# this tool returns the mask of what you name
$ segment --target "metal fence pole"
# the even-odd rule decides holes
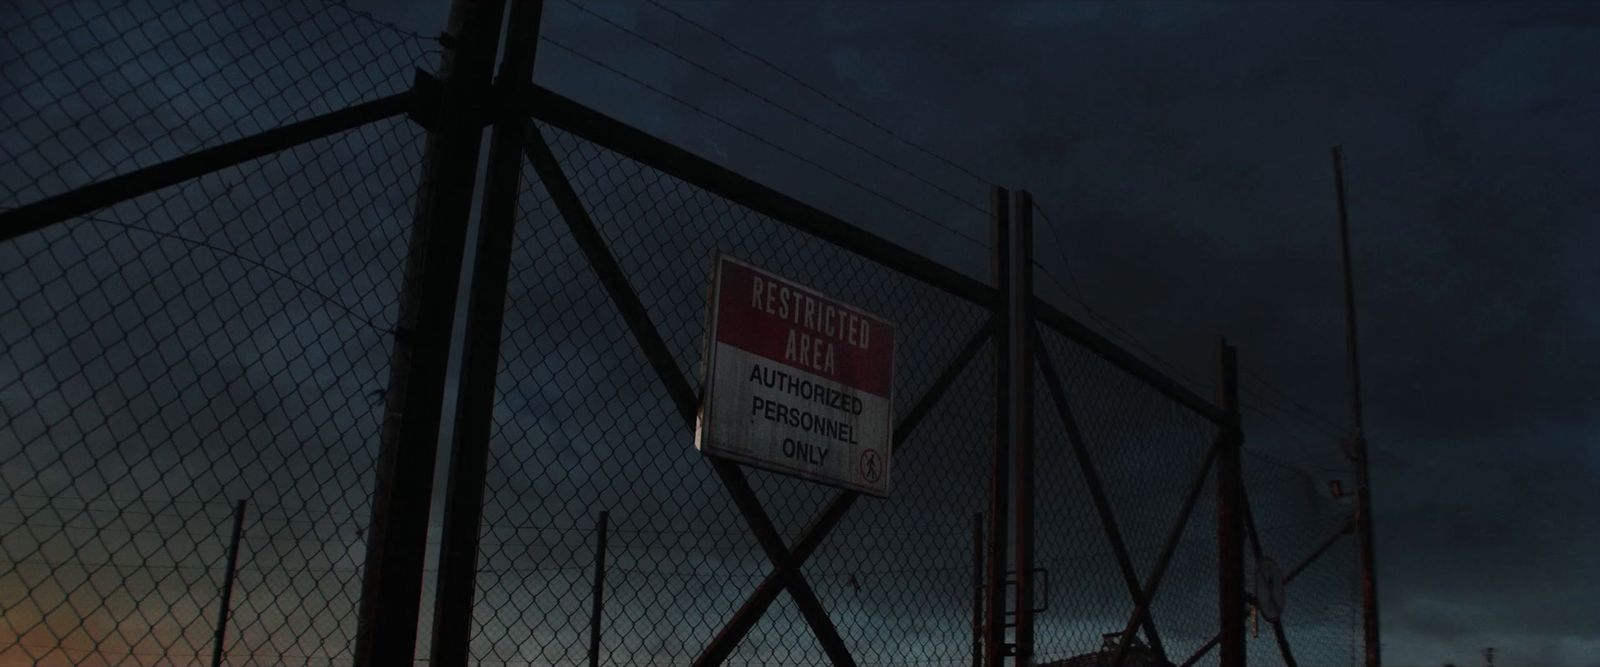
[[[972,561],[973,565],[972,582],[973,599],[972,618],[972,667],[983,667],[984,605],[984,518],[982,511],[974,514]]]
[[[242,536],[242,526],[246,509],[246,499],[237,500],[228,552],[227,561],[222,588],[211,662],[212,667],[220,667],[223,657],[227,622],[230,613],[231,595],[236,573],[238,555]]]
[[[1218,367],[1217,402],[1227,413],[1227,420],[1221,427],[1224,432],[1218,446],[1216,471],[1218,502],[1217,506],[1220,650],[1219,667],[1244,667],[1246,658],[1244,564],[1244,524],[1240,452],[1242,441],[1240,434],[1236,350],[1223,339],[1218,340]]]
[[[418,188],[415,214],[398,306],[384,416],[378,454],[353,663],[360,667],[410,665],[414,658],[433,480],[458,285],[479,160],[482,131],[504,7],[504,0],[454,0],[442,44],[438,100],[438,109],[429,132]]]
[[[602,631],[604,594],[604,578],[606,567],[609,519],[609,512],[603,509],[597,517],[595,554],[593,580],[589,643],[589,667],[598,667]]]
[[[1009,499],[1010,447],[1009,417],[1011,400],[1010,361],[1010,320],[1002,311],[1008,307],[1010,282],[1012,278],[1008,191],[996,185],[991,192],[992,274],[996,289],[993,308],[997,311],[995,345],[993,416],[995,420],[990,479],[984,617],[984,664],[989,667],[1001,667],[1007,652],[1005,624],[1007,580],[1007,504]]]
[[[1375,572],[1375,548],[1369,473],[1368,447],[1364,432],[1356,313],[1350,247],[1344,159],[1341,146],[1334,146],[1332,152],[1334,166],[1341,253],[1348,359],[1349,363],[1351,423],[1353,431],[1350,444],[1356,467],[1356,529],[1359,539],[1359,561],[1363,616],[1364,661],[1365,667],[1381,667],[1378,595]]]
[[[439,570],[430,657],[432,667],[463,667],[468,663],[484,492],[509,272],[523,168],[522,154],[527,122],[521,106],[508,97],[525,92],[533,69],[542,9],[542,0],[510,0],[505,51],[498,74],[499,103],[495,108],[470,292],[468,298],[453,445],[451,449],[440,541]]]
[[[1014,459],[1013,495],[1014,535],[1013,557],[1017,588],[1013,602],[1016,627],[1014,656],[1016,665],[1031,665],[1033,656],[1034,604],[1034,441],[1033,406],[1034,372],[1032,304],[1033,299],[1032,198],[1029,192],[1022,190],[1015,193],[1012,215],[1014,225],[1011,236],[1010,265],[1012,276],[1008,300],[1011,396],[1009,425]]]

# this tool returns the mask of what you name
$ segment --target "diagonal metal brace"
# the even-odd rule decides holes
[[[1249,500],[1247,488],[1241,484],[1240,491],[1243,514],[1249,544],[1252,550],[1254,560],[1258,568],[1263,558],[1263,551],[1257,530],[1257,526]],[[1273,631],[1274,638],[1286,667],[1298,667],[1298,663],[1294,656],[1280,618],[1268,619]],[[1260,605],[1259,600],[1252,603],[1259,609]]]
[[[1042,336],[1036,326],[1032,333],[1040,367],[1053,401],[1067,434],[1067,438],[1089,491],[1103,529],[1109,542],[1129,593],[1136,604],[1141,595],[1141,589],[1135,569],[1106,493],[1096,465],[1087,448],[1084,439],[1069,403],[1057,368],[1050,356]],[[1151,648],[1156,651],[1164,662],[1169,659],[1148,609],[1144,609],[1139,619]]]
[[[1344,535],[1351,534],[1355,531],[1356,522],[1353,516],[1340,526],[1339,530],[1333,533],[1311,553],[1304,558],[1285,574],[1285,584],[1294,580],[1323,555]]]
[[[686,424],[692,425],[697,411],[698,400],[690,384],[682,375],[670,351],[652,322],[644,305],[629,284],[625,275],[548,146],[537,124],[530,120],[527,125],[524,150],[542,183],[569,227],[573,237],[621,314],[627,326]]]
[[[410,92],[403,92],[331,112],[191,153],[171,160],[99,181],[0,213],[0,242],[90,213],[96,210],[235,165],[404,113],[414,98]]]
[[[797,576],[804,561],[810,557],[860,497],[856,492],[840,492],[834,496],[804,529],[792,552],[792,566],[777,566],[760,582],[747,600],[735,613],[696,659],[694,665],[719,665],[726,659],[793,577]],[[892,455],[897,452],[996,330],[996,321],[991,317],[966,343],[961,350],[896,427],[891,444]]]
[[[1220,631],[1212,637],[1209,641],[1204,644],[1193,654],[1180,665],[1180,667],[1191,667],[1196,664],[1202,659],[1220,643],[1221,637]]]
[[[536,123],[529,120],[525,152],[585,255],[677,408],[686,425],[692,426],[698,411],[698,400],[690,383],[684,378],[642,303],[630,285],[548,146]],[[785,578],[785,586],[831,660],[838,665],[854,666],[854,662],[832,622],[811,587],[798,572],[798,563],[762,508],[742,468],[732,462],[711,458],[711,464],[774,566],[789,573]]]
[[[774,567],[784,573],[784,585],[834,665],[852,667],[856,664],[820,602],[799,569],[800,563],[787,547],[761,506],[742,468],[737,464],[727,460],[711,457],[709,461],[733,497],[735,504],[743,515]]]
[[[1323,555],[1343,536],[1353,532],[1353,519],[1341,525],[1339,530],[1333,533],[1315,549],[1285,574],[1284,579],[1285,585],[1291,582]],[[1213,637],[1179,666],[1181,667],[1191,667],[1217,646],[1220,641],[1220,633]]]
[[[1190,489],[1184,503],[1142,591],[1137,600],[1134,611],[1120,636],[1111,666],[1122,667],[1125,663],[1133,634],[1153,601],[1166,570],[1187,526],[1189,518],[1221,449],[1235,435],[1228,429],[1222,429],[1213,441]]]

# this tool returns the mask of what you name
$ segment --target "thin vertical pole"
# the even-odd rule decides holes
[[[456,430],[448,464],[430,657],[431,667],[463,667],[467,664],[478,561],[482,508],[506,296],[522,172],[522,149],[527,121],[511,98],[501,97],[492,131],[467,312],[455,424]],[[542,11],[541,0],[511,0],[504,57],[501,61],[497,84],[502,91],[522,92],[531,78]]]
[[[1001,312],[996,318],[993,415],[994,423],[989,499],[986,571],[984,590],[984,666],[1001,667],[1007,652],[1005,624],[1007,580],[1007,506],[1009,498],[1010,457],[1010,435],[1009,430],[1011,394],[1010,367],[1010,318]],[[996,290],[993,308],[1000,310],[1008,308],[1012,273],[1010,265],[1010,215],[1007,189],[996,186],[991,191],[992,275]]]
[[[224,574],[211,662],[212,667],[221,667],[223,656],[227,622],[229,617],[233,584],[235,579],[239,549],[242,538],[242,526],[246,509],[246,499],[237,500],[229,545],[226,568]]]
[[[1013,483],[1014,505],[1014,533],[1013,556],[1017,588],[1014,600],[1015,630],[1015,664],[1032,665],[1034,633],[1034,446],[1033,401],[1034,377],[1032,303],[1033,298],[1032,201],[1030,193],[1023,189],[1015,194],[1012,213],[1014,222],[1011,238],[1011,265],[1012,277],[1009,294],[1010,380],[1013,390],[1010,403],[1010,431],[1014,461]]]
[[[1244,667],[1246,658],[1244,564],[1245,540],[1240,452],[1241,448],[1236,350],[1223,339],[1218,340],[1217,401],[1226,413],[1223,436],[1219,444],[1216,473],[1218,501],[1217,511],[1219,587],[1220,667]]]
[[[1356,315],[1346,193],[1345,167],[1342,146],[1333,146],[1332,151],[1335,179],[1340,242],[1349,373],[1349,396],[1352,428],[1351,443],[1352,455],[1355,460],[1357,483],[1357,525],[1363,617],[1363,631],[1366,667],[1381,667],[1378,596],[1375,568],[1375,550],[1368,449],[1365,437]]]
[[[972,583],[973,598],[972,617],[972,667],[983,667],[983,644],[984,626],[983,622],[984,588],[984,517],[982,512],[974,513],[972,560],[973,564]]]
[[[589,644],[589,667],[598,667],[602,631],[604,586],[608,537],[609,511],[602,510],[597,518],[595,552]]]
[[[413,226],[398,301],[388,384],[377,459],[353,662],[360,667],[411,665],[414,659],[430,509],[458,287],[479,162],[483,122],[499,40],[504,0],[454,0],[442,44],[438,101],[440,110],[429,130],[418,187]]]

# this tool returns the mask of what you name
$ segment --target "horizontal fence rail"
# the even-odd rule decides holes
[[[527,79],[534,53],[516,48],[493,87],[450,76],[463,47],[451,32],[426,38],[339,3],[324,0],[66,3],[26,2],[0,13],[0,73],[15,92],[1,98],[0,226],[0,665],[357,665],[360,650],[451,665],[999,665],[1020,649],[1040,665],[1216,665],[1238,648],[1249,665],[1357,665],[1360,607],[1350,499],[1331,489],[1355,483],[1349,456],[1323,446],[1337,439],[1259,405],[1248,381],[1242,414],[1233,413],[1025,288],[978,278]],[[700,454],[694,440],[707,369],[708,298],[714,259],[725,254],[894,323],[890,495],[879,499]],[[454,303],[446,285],[408,265],[465,263],[465,357],[459,396],[438,380],[447,461],[435,489],[384,476],[383,424],[409,424],[391,376],[421,328],[408,303],[426,289],[435,307]],[[497,136],[482,200],[486,229],[461,252],[418,228],[440,194],[423,164],[442,141],[466,142],[491,124]],[[537,42],[541,3],[508,0],[514,43]],[[1223,589],[1236,584],[1246,620],[1244,644],[1224,634]],[[992,221],[973,211],[968,222],[1008,230],[1034,210],[1022,193],[1020,212],[998,197]],[[417,621],[418,641],[384,644],[362,611],[391,627]],[[1218,579],[1225,548],[1242,549],[1244,582]],[[1017,276],[1030,287],[1029,239],[1016,238]],[[379,547],[413,538],[412,551],[387,561]],[[1240,486],[1233,505],[1220,499],[1218,475]],[[1219,516],[1241,519],[1242,535],[1219,530]],[[461,212],[478,192],[447,192]]]

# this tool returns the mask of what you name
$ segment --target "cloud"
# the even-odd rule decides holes
[[[1525,7],[1135,5],[941,5],[939,12],[912,4],[715,6],[694,15],[938,153],[1007,185],[1030,187],[1060,229],[1039,231],[1040,262],[1055,276],[1070,262],[1088,300],[1195,378],[1210,377],[1212,335],[1223,331],[1242,346],[1245,363],[1323,412],[1340,413],[1343,383],[1328,144],[1348,147],[1388,626],[1396,659],[1434,662],[1469,643],[1498,642],[1511,660],[1592,664],[1593,588],[1571,581],[1593,551],[1596,415],[1587,388],[1597,369],[1593,224],[1596,86],[1581,65],[1595,48],[1594,12],[1577,4]],[[182,406],[224,401],[228,428],[298,443],[273,455],[317,461],[316,440],[370,448],[371,433],[336,429],[372,407],[364,396],[383,359],[382,325],[394,282],[408,206],[417,135],[387,127],[339,150],[284,156],[237,184],[200,180],[157,207],[120,207],[114,219],[248,251],[251,267],[186,246],[77,223],[78,244],[111,250],[97,262],[45,255],[37,244],[6,247],[9,329],[37,329],[40,316],[63,329],[27,348],[8,338],[7,415],[44,393],[20,378],[62,342],[96,343],[92,315],[31,298],[34,292],[74,299],[71,279],[47,288],[14,277],[114,264],[130,284],[225,271],[259,283],[188,283],[151,295],[148,348],[196,347],[192,386],[162,388]],[[485,554],[502,571],[481,582],[492,612],[479,639],[520,644],[519,627],[559,590],[561,621],[536,650],[572,658],[580,642],[587,523],[598,506],[617,511],[619,533],[720,530],[740,537],[682,545],[668,560],[702,579],[671,573],[618,580],[646,617],[627,619],[646,636],[631,650],[687,655],[696,644],[673,633],[673,594],[707,591],[704,611],[729,611],[768,565],[701,464],[626,332],[538,192],[529,194],[508,313],[487,530],[513,533]],[[798,159],[550,48],[540,54],[540,82],[686,146],[714,145],[720,161],[977,277],[988,275],[984,249],[986,186],[875,129],[661,13],[617,4],[597,11],[669,43],[955,192],[955,200],[702,73],[554,3],[546,29],[639,77],[795,151]],[[369,81],[352,68],[366,51],[321,52],[250,40],[306,70],[280,71],[247,55],[138,35],[174,52],[89,58],[96,81],[43,113],[28,105],[50,97],[39,83],[0,103],[6,117],[40,116],[20,134],[42,138],[0,167],[16,201],[405,85],[422,46],[410,42]],[[698,375],[700,298],[712,249],[742,253],[903,322],[920,355],[901,370],[907,387],[922,387],[979,319],[974,311],[757,217],[570,143],[572,175],[690,379]],[[897,498],[859,507],[844,530],[914,526],[941,531],[949,507],[959,526],[920,541],[842,533],[815,565],[819,589],[855,643],[894,627],[887,645],[960,644],[952,618],[903,595],[924,580],[847,591],[838,570],[965,566],[966,511],[978,509],[983,423],[954,417],[982,400],[985,377],[972,375],[897,468]],[[1149,544],[1165,525],[1137,482],[1153,461],[1135,449],[1107,452],[1131,533]],[[1344,550],[1301,589],[1326,614],[1296,622],[1321,637],[1335,636],[1350,562]],[[757,486],[792,535],[827,492],[757,472]],[[1321,448],[1337,461],[1330,436],[1275,428],[1249,416],[1250,445],[1270,454]],[[1157,436],[1144,404],[1100,412],[1095,438]],[[1281,517],[1337,515],[1312,476],[1272,482],[1295,502]],[[318,497],[283,470],[270,476],[274,490],[360,511],[367,490],[358,480]],[[1280,526],[1268,548],[1284,563],[1322,534]],[[440,21],[434,6],[372,7],[431,35]],[[1078,646],[1101,621],[1053,618],[1058,646]],[[754,646],[782,645],[799,623],[783,610]],[[62,169],[90,146],[109,147],[87,174]],[[182,330],[209,308],[206,324],[235,347]],[[201,25],[256,36],[256,22],[230,18]],[[1090,583],[1077,592],[1115,605],[1119,592]],[[287,234],[284,220],[323,221],[316,234]],[[342,24],[320,43],[347,43],[358,22]],[[29,61],[19,48],[3,54],[8,74]],[[323,299],[356,304],[352,324]],[[519,570],[550,564],[578,570],[532,575]],[[714,612],[687,634],[715,632]],[[1041,289],[1061,301],[1064,289],[1042,278]],[[62,55],[98,45],[61,41]],[[196,457],[227,450],[207,440]],[[113,476],[118,463],[85,461]]]

